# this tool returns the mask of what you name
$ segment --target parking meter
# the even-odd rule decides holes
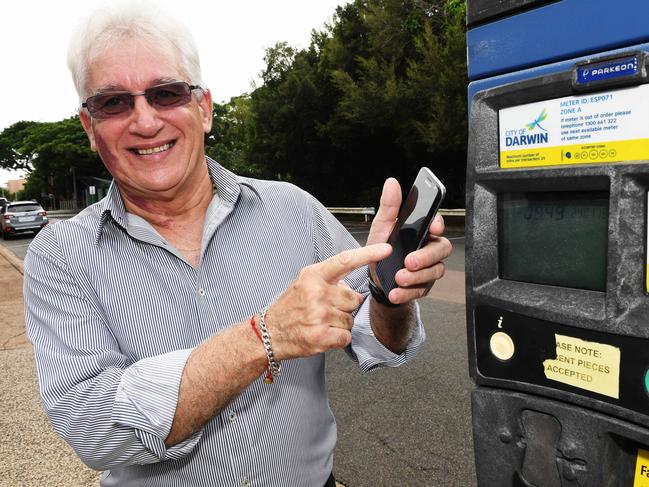
[[[467,177],[466,245],[467,325],[470,374],[476,386],[472,393],[472,420],[478,486],[649,486],[649,220],[649,43],[649,4],[639,1],[620,2],[565,0],[557,2],[469,0],[467,4],[470,114]]]

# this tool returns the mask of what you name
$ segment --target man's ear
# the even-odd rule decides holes
[[[213,104],[212,100],[211,93],[208,89],[204,90],[202,98],[198,102],[199,107],[203,121],[203,125],[204,133],[210,133],[212,126],[212,110]]]
[[[94,134],[94,130],[92,126],[92,120],[90,116],[85,109],[79,112],[79,117],[83,127],[88,137],[90,144],[91,150],[96,152],[96,147]]]

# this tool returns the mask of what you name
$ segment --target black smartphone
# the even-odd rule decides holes
[[[390,256],[376,264],[375,274],[370,270],[374,283],[381,289],[386,297],[393,288],[398,287],[395,280],[396,273],[406,266],[404,262],[407,255],[413,251],[423,246],[428,236],[430,224],[440,207],[446,193],[445,187],[429,168],[422,167],[419,172],[410,191],[402,204],[394,227],[387,242],[392,245],[393,251]]]

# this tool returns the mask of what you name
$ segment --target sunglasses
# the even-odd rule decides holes
[[[198,89],[203,89],[199,86],[191,85],[185,82],[171,82],[150,87],[142,92],[138,93],[132,93],[124,91],[105,92],[89,97],[81,106],[87,109],[92,117],[98,119],[105,119],[121,115],[133,109],[135,101],[135,96],[139,96],[143,95],[151,106],[157,109],[168,109],[184,105],[190,102],[191,98],[191,91]]]

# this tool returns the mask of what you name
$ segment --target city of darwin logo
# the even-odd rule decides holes
[[[505,141],[507,147],[519,146],[543,143],[548,143],[548,131],[540,124],[548,118],[547,110],[544,108],[538,116],[531,123],[525,124],[525,129],[521,129],[517,131],[511,130],[515,133],[507,136]],[[538,129],[541,131],[534,131]],[[530,134],[529,132],[535,132]]]

